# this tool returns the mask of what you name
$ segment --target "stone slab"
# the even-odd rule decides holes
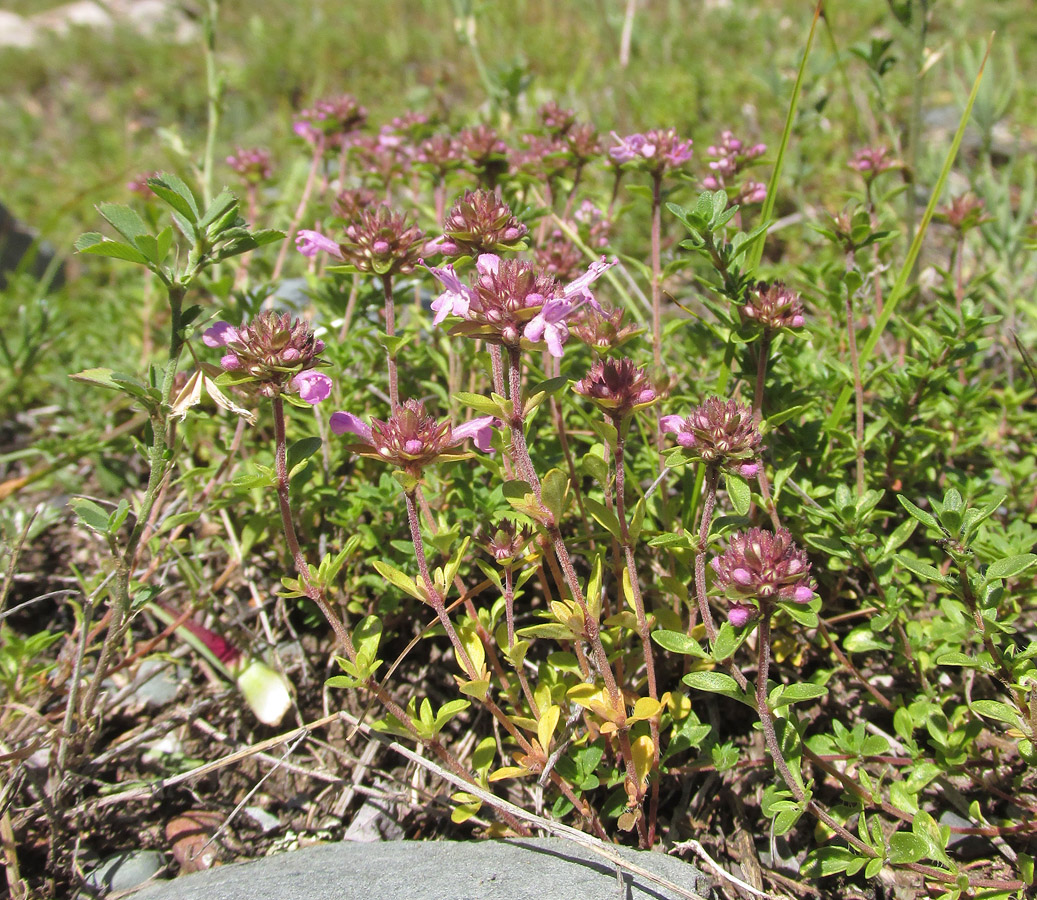
[[[614,865],[572,842],[554,837],[500,841],[442,842],[399,841],[361,844],[342,843],[322,845],[248,862],[223,866],[150,886],[133,895],[133,900],[316,900],[544,900],[676,900],[680,895],[624,870],[621,885]],[[664,854],[616,848],[625,859],[683,888],[709,898],[710,881],[692,865]]]

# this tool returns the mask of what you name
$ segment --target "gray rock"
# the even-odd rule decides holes
[[[22,16],[10,11],[0,10],[0,47],[11,47],[24,48],[33,46],[36,40],[36,31],[33,25]]]
[[[670,900],[680,895],[623,870],[621,886],[614,865],[572,842],[551,837],[517,840],[470,842],[399,842],[364,844],[327,844],[250,862],[220,867],[147,888],[134,895],[134,900],[339,900],[369,900],[376,897],[397,900],[650,900]],[[625,859],[684,889],[709,897],[709,880],[693,866],[663,854],[616,848]]]
[[[4,274],[20,271],[28,272],[38,279],[50,276],[50,288],[59,288],[64,282],[64,264],[54,264],[55,250],[49,243],[40,240],[34,231],[19,221],[0,203],[0,289],[8,284]]]
[[[94,0],[76,0],[76,1],[46,10],[32,17],[31,22],[39,28],[49,30],[59,35],[66,35],[72,28],[79,27],[96,29],[110,27],[112,23],[112,17],[106,8]]]
[[[102,896],[108,892],[132,890],[150,879],[165,867],[166,863],[165,855],[159,851],[151,850],[133,850],[117,853],[108,858],[86,876],[87,886],[77,896],[77,900]]]
[[[172,702],[177,696],[180,686],[187,681],[190,673],[187,667],[156,658],[148,658],[141,662],[134,679],[134,694],[137,699],[149,706],[160,707]]]

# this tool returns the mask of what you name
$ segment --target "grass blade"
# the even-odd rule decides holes
[[[776,191],[798,106],[799,99],[801,95],[806,64],[812,47],[817,25],[822,12],[823,0],[818,0],[796,79],[781,139],[773,169],[767,187],[767,194],[761,213],[761,221],[770,224],[775,205]],[[747,266],[750,271],[756,270],[760,263],[767,233],[765,229],[755,240],[747,255]]]
[[[964,111],[919,226],[896,281],[870,334],[860,351],[859,364],[862,369],[874,351],[881,336],[905,293],[910,275],[920,251],[923,240],[952,167],[956,159],[982,80],[985,68],[995,36],[993,31],[988,41],[987,47]],[[840,422],[853,391],[853,385],[846,385],[826,421],[826,428],[830,430]]]

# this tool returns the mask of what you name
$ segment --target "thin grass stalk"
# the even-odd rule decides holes
[[[862,368],[868,362],[906,291],[910,277],[938,202],[955,161],[975,103],[995,36],[993,31],[988,41],[985,53],[956,132],[947,153],[940,173],[921,221],[895,283],[869,336],[860,350],[859,363]],[[830,431],[841,421],[854,386],[845,386],[824,425]]]

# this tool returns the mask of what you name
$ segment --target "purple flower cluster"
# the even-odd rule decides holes
[[[227,163],[246,183],[257,184],[270,178],[272,173],[272,164],[270,152],[262,148],[243,149],[239,147],[235,153],[226,158]]]
[[[408,222],[403,214],[395,212],[385,205],[361,209],[356,218],[346,227],[343,242],[339,243],[317,231],[301,229],[295,237],[297,250],[308,258],[313,258],[321,251],[356,267],[360,272],[380,274],[408,274],[413,271],[425,248],[424,234],[414,225]]]
[[[736,627],[741,627],[757,614],[757,604],[782,601],[806,604],[814,598],[814,588],[810,576],[810,563],[804,551],[795,545],[789,532],[783,528],[774,533],[753,527],[747,532],[733,534],[726,552],[710,561],[715,573],[715,583],[725,594],[730,602],[727,619]]]
[[[217,322],[203,333],[202,342],[212,348],[225,347],[226,352],[219,362],[223,370],[247,377],[240,386],[268,397],[276,397],[290,387],[295,390],[303,401],[315,406],[330,395],[333,384],[328,376],[313,369],[326,363],[318,358],[325,345],[304,322],[292,319],[290,315],[263,311],[249,323],[237,328],[224,321]]]
[[[535,343],[545,341],[551,354],[559,358],[568,335],[566,322],[584,303],[597,304],[590,290],[590,285],[618,260],[609,261],[604,257],[592,264],[582,275],[564,286],[526,261],[501,259],[494,254],[481,254],[476,263],[476,277],[471,285],[462,284],[451,264],[429,269],[446,290],[431,304],[435,314],[434,323],[439,324],[451,315],[465,320],[456,331],[507,346],[519,347],[522,338]]]
[[[706,465],[718,465],[748,478],[756,475],[759,467],[755,460],[761,441],[761,436],[754,422],[752,410],[748,406],[733,400],[724,401],[718,397],[711,397],[687,416],[668,415],[659,419],[663,433],[674,433],[679,446],[690,451]]]
[[[703,187],[708,190],[719,190],[727,188],[734,184],[739,175],[766,151],[766,144],[759,143],[748,146],[741,140],[735,137],[731,131],[726,130],[721,133],[719,144],[708,146],[707,152],[713,158],[707,163],[712,173],[703,178]],[[760,182],[747,180],[739,188],[733,200],[737,204],[742,205],[762,203],[766,198],[766,186]]]
[[[586,376],[575,383],[573,388],[575,392],[591,400],[610,418],[617,422],[627,419],[632,413],[655,402],[657,395],[645,370],[628,359],[607,359],[595,361]]]
[[[782,328],[791,329],[803,327],[805,321],[801,298],[780,282],[770,283],[760,282],[749,291],[746,303],[739,307],[739,313],[744,323],[753,323],[772,333]]]
[[[350,140],[352,135],[366,123],[367,112],[352,95],[343,95],[335,98],[318,100],[313,107],[300,112],[293,126],[293,131],[312,145],[322,144],[326,146],[345,146]]]
[[[612,136],[618,143],[608,151],[610,156],[617,164],[633,164],[659,175],[682,168],[692,157],[692,140],[682,140],[677,134],[676,130],[671,128],[663,130],[658,129],[622,137],[613,132]]]
[[[476,418],[455,428],[448,422],[440,422],[426,413],[423,402],[408,399],[385,421],[373,419],[369,426],[351,412],[339,411],[331,415],[330,428],[336,434],[352,434],[360,438],[360,452],[391,463],[414,474],[419,474],[421,469],[431,464],[464,457],[454,449],[470,438],[479,450],[486,452],[490,450],[490,442],[495,419],[489,416]]]
[[[889,148],[882,146],[865,148],[857,150],[847,165],[851,168],[862,174],[868,182],[872,181],[877,175],[889,170],[903,167],[903,163],[893,156]]]
[[[459,198],[446,217],[443,237],[434,243],[434,248],[449,258],[464,255],[475,256],[481,253],[496,253],[520,249],[520,243],[527,233],[527,227],[515,218],[510,207],[492,191],[483,190],[467,191]]]

